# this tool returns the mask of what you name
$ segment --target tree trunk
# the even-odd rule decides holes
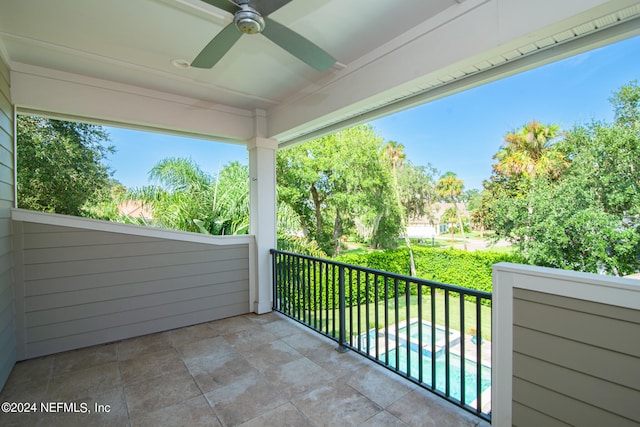
[[[398,183],[397,178],[396,168],[392,166],[392,171],[394,182],[394,186],[396,198],[400,214],[401,220],[401,227],[403,231],[405,243],[409,251],[410,271],[411,276],[415,277],[417,273],[416,270],[413,251],[412,250],[411,243],[408,234],[407,222],[405,218],[406,211],[403,206],[401,201]]]
[[[316,220],[316,242],[320,243],[322,241],[321,237],[322,233],[322,228],[323,224],[322,219],[322,215],[320,202],[318,192],[314,184],[311,184],[310,190],[311,192],[314,204]]]
[[[335,246],[334,256],[335,255],[339,255],[341,247],[340,239],[341,235],[341,218],[340,216],[339,209],[336,209],[336,214],[333,233],[333,238]]]

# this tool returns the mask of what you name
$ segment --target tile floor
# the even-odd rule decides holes
[[[351,425],[374,426],[485,426],[489,424],[351,352],[342,354],[335,351],[336,344],[278,314],[271,313],[264,315],[246,315],[25,361],[17,364],[0,395],[0,402],[35,402],[39,410],[41,402],[75,404],[79,412],[88,409],[89,413],[60,412],[56,413],[0,414],[0,426],[260,426],[335,426]],[[109,405],[109,411],[96,412],[96,405]]]

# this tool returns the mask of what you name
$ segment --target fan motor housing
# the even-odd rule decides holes
[[[265,21],[258,11],[247,4],[242,4],[238,6],[241,8],[235,14],[234,19],[234,23],[241,32],[247,34],[256,34],[262,32],[265,26]]]

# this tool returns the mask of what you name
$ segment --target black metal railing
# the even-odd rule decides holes
[[[339,343],[339,351],[353,350],[485,419],[490,420],[490,407],[491,294],[479,291],[288,252],[271,250],[273,262],[273,309],[302,323]]]

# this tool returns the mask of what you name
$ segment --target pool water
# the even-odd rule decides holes
[[[432,325],[428,322],[422,321],[422,339],[423,347],[430,349],[432,341]],[[437,326],[435,328],[435,333],[436,351],[445,345],[446,332],[444,328]],[[411,342],[417,344],[419,340],[419,333],[418,322],[411,322],[410,325],[409,337]],[[403,326],[397,330],[399,337],[403,342],[402,338],[406,339],[407,333],[407,327]],[[449,331],[449,338],[451,344],[455,339],[456,334],[452,331]],[[391,329],[389,334],[392,338],[394,336],[393,329]]]
[[[401,348],[399,355],[399,360],[398,369],[405,374],[409,373],[411,377],[419,379],[419,367],[420,359],[422,359],[423,374],[422,382],[430,386],[432,385],[432,358],[428,356],[424,355],[420,358],[419,353],[413,349],[410,352],[410,372],[407,371],[407,354],[406,347]],[[465,359],[465,404],[470,405],[475,402],[477,395],[477,366],[476,361]],[[461,359],[458,355],[451,354],[449,375],[450,383],[450,396],[461,401]],[[444,352],[436,355],[435,364],[435,388],[443,393],[446,392],[446,361]],[[482,364],[481,369],[480,387],[482,393],[491,386],[491,368]],[[390,366],[396,368],[396,350],[393,349],[388,352],[388,362]],[[379,359],[384,362],[386,361],[386,355],[382,354]]]

